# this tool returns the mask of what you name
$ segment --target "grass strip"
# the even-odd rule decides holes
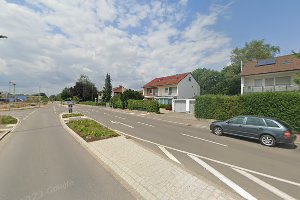
[[[68,114],[62,114],[64,115],[61,117],[66,118],[74,117],[83,116],[83,114],[79,113],[72,113]]]
[[[67,123],[68,126],[85,140],[88,142],[105,139],[108,138],[119,136],[118,134],[111,130],[94,121],[95,120],[86,119],[82,119],[84,120],[74,120]]]
[[[0,116],[0,124],[16,124],[17,123],[17,119],[11,116],[3,115],[4,116]]]

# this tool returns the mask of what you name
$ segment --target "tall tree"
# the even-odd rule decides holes
[[[65,87],[62,91],[60,95],[60,96],[62,100],[68,100],[72,98],[71,92],[70,89],[71,88]]]
[[[105,102],[109,102],[111,98],[112,92],[112,86],[111,81],[110,74],[107,73],[104,86],[103,91],[103,95],[102,100]]]
[[[77,82],[76,81],[75,86],[70,88],[71,94],[74,98],[75,96],[77,97],[82,101],[94,101],[94,97],[95,99],[97,96],[97,88],[96,88],[94,83],[92,83],[86,75],[81,75]]]

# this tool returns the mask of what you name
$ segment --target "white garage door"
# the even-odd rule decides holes
[[[186,100],[175,100],[174,105],[174,111],[177,112],[186,112]]]

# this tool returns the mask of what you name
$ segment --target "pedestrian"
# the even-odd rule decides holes
[[[68,104],[69,112],[70,113],[72,113],[72,105],[74,104],[70,103]]]

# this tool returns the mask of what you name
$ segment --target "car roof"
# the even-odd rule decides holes
[[[267,119],[276,120],[277,122],[278,119],[270,117],[263,116],[253,115],[241,115],[239,116],[235,116],[238,117],[254,117]]]

